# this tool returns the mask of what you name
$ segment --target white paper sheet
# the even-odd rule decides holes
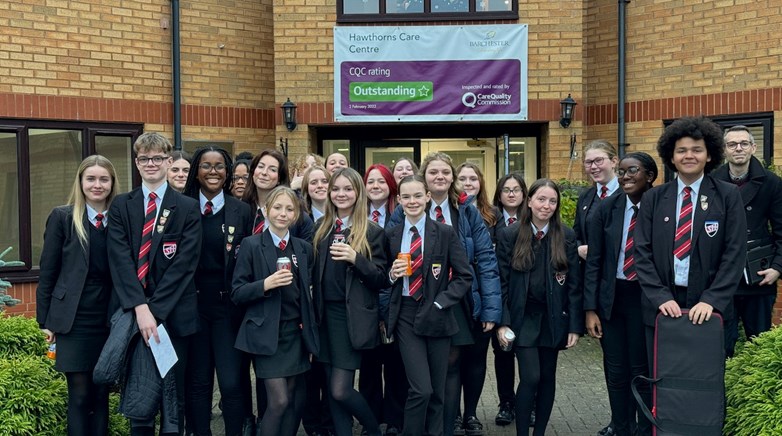
[[[170,369],[175,365],[178,360],[175,350],[165,327],[162,324],[157,327],[158,336],[160,340],[158,344],[152,336],[149,341],[149,342],[157,367],[162,378],[164,378]]]

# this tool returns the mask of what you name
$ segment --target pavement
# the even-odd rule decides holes
[[[558,359],[557,388],[555,402],[546,434],[554,436],[593,436],[610,421],[610,412],[602,366],[602,353],[598,341],[588,337],[583,337],[574,349],[561,352]],[[493,368],[493,354],[490,348],[487,356],[488,367],[485,385],[477,410],[479,420],[483,423],[485,434],[489,436],[515,435],[515,423],[505,427],[496,426],[494,420],[499,402],[496,389],[496,381]],[[219,392],[215,391],[212,424],[213,435],[220,436],[225,435],[221,412],[217,406],[219,400]],[[354,436],[360,436],[360,424],[354,426]],[[297,436],[307,436],[301,427]]]

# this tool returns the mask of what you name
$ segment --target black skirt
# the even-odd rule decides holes
[[[310,369],[309,354],[304,345],[299,320],[294,320],[290,321],[282,321],[280,325],[277,351],[272,355],[253,355],[256,378],[265,379],[288,377],[304,373]]]
[[[522,321],[521,331],[516,334],[517,338],[514,343],[514,347],[529,347],[550,346],[553,342],[552,338],[553,334],[548,318],[548,314],[546,310],[536,310],[534,311],[525,311],[524,318]]]
[[[467,312],[466,307],[466,302],[462,300],[452,308],[458,326],[458,330],[451,338],[451,346],[462,346],[475,344],[474,343],[472,328],[473,322],[470,315]]]
[[[332,302],[326,301],[323,324],[320,329],[320,343],[321,347],[318,360],[337,368],[348,370],[357,370],[360,368],[362,355],[361,351],[355,350],[350,341],[347,320],[347,310],[345,302]]]
[[[79,307],[71,330],[67,334],[55,333],[56,347],[56,353],[55,369],[61,372],[92,372],[109,334],[109,329],[105,322],[106,314],[105,302],[103,303],[109,290],[100,281],[89,281],[82,292]]]

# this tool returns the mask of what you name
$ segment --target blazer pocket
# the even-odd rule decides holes
[[[67,288],[65,286],[61,285],[57,285],[54,289],[52,293],[52,297],[57,299],[60,300],[64,299],[65,296],[67,292]]]
[[[246,323],[249,324],[259,327],[263,325],[265,323],[266,317],[251,317],[247,318]]]

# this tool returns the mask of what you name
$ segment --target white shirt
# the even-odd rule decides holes
[[[674,258],[674,262],[675,285],[684,287],[688,286],[688,280],[690,261],[694,247],[691,246],[689,255],[683,260],[679,259],[671,253]],[[694,227],[694,217],[698,199],[698,195],[703,177],[703,175],[689,186],[692,190],[690,199],[693,204],[691,221]],[[677,190],[676,223],[676,228],[678,228],[679,215],[682,205],[684,193],[684,189],[687,185],[679,178],[677,178]],[[692,229],[689,237],[692,238]]]
[[[605,185],[602,185],[599,183],[596,184],[596,195],[599,199],[602,192],[602,188],[603,186],[607,187],[606,197],[611,196],[619,187],[618,177],[615,177]]]
[[[88,204],[86,204],[86,208],[88,219],[93,226],[96,226],[98,221],[97,221],[96,217],[100,212],[103,216],[102,224],[105,228],[108,223],[107,211],[99,212],[94,209]]]
[[[387,208],[385,204],[380,207],[381,208],[376,209],[370,204],[370,210],[368,216],[369,220],[374,222],[372,217],[373,211],[378,211],[380,214],[378,218],[378,225],[384,228],[387,217]]]
[[[415,226],[421,238],[421,252],[423,257],[424,249],[424,240],[426,217],[422,216],[418,222],[411,224],[406,218],[404,225],[400,250],[401,253],[410,253],[410,248],[412,241],[412,234],[411,227]],[[406,297],[410,297],[409,288],[409,277],[404,276],[402,296]]]
[[[445,223],[452,226],[450,205],[448,201],[448,197],[440,204],[436,204],[434,200],[431,201],[430,207],[430,211],[429,215],[432,220],[437,221],[435,209],[437,206],[441,206],[443,216],[445,220]]]
[[[536,236],[539,230],[534,223],[530,222],[533,233],[533,237],[537,237]],[[545,237],[546,236],[549,229],[549,223],[548,223],[541,229],[540,229],[543,233],[543,237]]]
[[[205,211],[207,201],[212,201],[212,213],[216,214],[224,207],[225,201],[224,192],[220,191],[213,199],[209,200],[206,198],[202,192],[199,192],[199,198],[202,215]]]
[[[311,209],[312,214],[313,218],[313,222],[316,222],[325,214],[313,206]]]
[[[155,191],[150,190],[146,185],[142,184],[142,192],[144,196],[144,200],[143,205],[144,215],[146,215],[146,211],[147,205],[149,201],[149,194],[154,191],[157,196],[155,201],[156,205],[156,210],[155,223],[158,223],[158,218],[160,214],[162,201],[168,187],[168,182],[166,181],[161,184]],[[153,232],[157,231],[156,230],[156,226],[153,226]]]
[[[503,216],[506,226],[512,225],[508,222],[510,218],[514,218],[517,222],[518,220],[518,219],[516,215],[510,216],[507,211],[503,208]]]
[[[285,241],[286,244],[286,248],[289,244],[290,234],[290,232],[286,232],[284,238],[280,238],[273,232],[269,231],[270,234],[275,245],[275,246],[279,247],[280,241]]]

